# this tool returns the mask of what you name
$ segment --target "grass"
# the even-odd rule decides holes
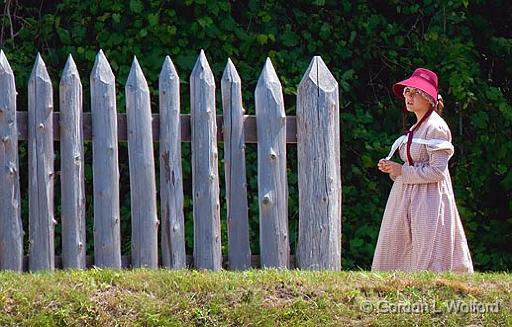
[[[190,270],[179,271],[157,270],[134,270],[118,271],[93,269],[85,271],[58,271],[51,273],[19,274],[5,272],[0,274],[0,325],[45,326],[71,325],[76,326],[150,326],[201,325],[268,326],[282,325],[329,326],[412,326],[463,326],[467,325],[512,326],[512,273],[476,273],[472,275],[447,273],[437,274],[427,272],[410,274],[403,273],[339,272],[328,272],[261,270],[238,272],[223,271],[215,273]],[[478,311],[478,305],[498,303],[498,308],[488,307],[486,312],[449,312],[458,302],[466,311],[471,304]],[[411,309],[413,304],[418,312],[384,312]],[[373,310],[365,312],[368,307]]]

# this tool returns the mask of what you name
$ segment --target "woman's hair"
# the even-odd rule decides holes
[[[438,93],[438,98],[437,107],[435,109],[437,113],[441,116],[443,112],[444,108],[444,101],[441,95],[439,94]]]

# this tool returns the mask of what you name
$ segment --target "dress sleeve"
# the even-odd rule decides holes
[[[425,145],[429,156],[429,162],[426,164],[415,166],[411,166],[406,163],[403,164],[402,169],[402,182],[405,184],[416,184],[435,183],[444,179],[448,173],[448,162],[454,152],[453,146],[451,144],[451,134],[448,128],[444,126],[438,126],[433,128],[426,135],[426,140],[433,140],[448,141],[446,142],[440,142],[430,145],[429,144]]]

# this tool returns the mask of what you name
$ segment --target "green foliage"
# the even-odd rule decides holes
[[[84,110],[89,111],[89,76],[97,50],[103,49],[117,77],[118,103],[119,111],[124,111],[124,87],[133,55],[138,57],[152,91],[152,109],[158,111],[157,82],[164,56],[170,54],[182,79],[181,90],[182,112],[189,112],[188,77],[200,50],[204,48],[218,84],[227,58],[232,57],[243,81],[244,102],[249,114],[254,114],[254,89],[266,56],[271,57],[283,86],[287,114],[295,115],[296,88],[313,55],[321,55],[339,83],[341,94],[343,202],[343,266],[348,269],[357,267],[368,268],[371,262],[382,215],[391,181],[376,170],[376,162],[386,154],[391,143],[401,132],[400,103],[393,99],[389,89],[392,83],[409,75],[415,67],[424,66],[435,70],[440,77],[440,88],[446,103],[445,118],[451,128],[456,152],[450,163],[456,200],[465,227],[476,270],[503,270],[512,267],[511,249],[508,241],[512,236],[512,110],[511,106],[512,44],[510,21],[512,6],[506,1],[416,1],[390,0],[377,2],[324,0],[287,2],[277,1],[220,1],[190,0],[180,1],[64,0],[57,3],[45,2],[40,6],[14,1],[1,19],[2,27],[1,44],[16,74],[20,109],[25,111],[27,83],[36,52],[40,51],[47,64],[57,95],[58,79],[68,54],[72,54],[78,65],[84,87]],[[252,253],[258,253],[258,223],[256,147],[249,146],[247,153]],[[290,188],[290,239],[295,250],[298,216],[296,148],[290,146],[288,163]],[[129,252],[129,190],[126,145],[122,145],[120,152],[122,193],[123,252]],[[183,160],[188,251],[192,246],[192,225],[190,148],[184,143]],[[92,198],[88,197],[88,252],[92,251]],[[92,171],[86,166],[87,193],[92,190]],[[23,215],[26,224],[28,209],[24,190]],[[91,158],[90,143],[86,147],[88,164]],[[26,191],[27,177],[22,175],[22,185]],[[222,111],[218,86],[218,113]],[[21,160],[27,160],[24,151]],[[223,172],[222,159],[219,168]]]

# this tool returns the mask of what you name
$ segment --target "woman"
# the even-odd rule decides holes
[[[412,271],[438,271],[473,272],[473,266],[465,235],[455,202],[448,166],[448,162],[454,151],[451,141],[451,133],[446,123],[440,115],[443,108],[443,101],[438,92],[438,80],[435,73],[425,68],[417,68],[410,78],[393,85],[393,93],[404,101],[404,130],[407,112],[413,112],[418,120],[407,132],[395,142],[388,157],[379,161],[378,169],[388,174],[394,182],[386,205],[372,265],[372,271],[387,271],[391,270]],[[398,149],[404,164],[399,164],[390,160],[393,154]]]

